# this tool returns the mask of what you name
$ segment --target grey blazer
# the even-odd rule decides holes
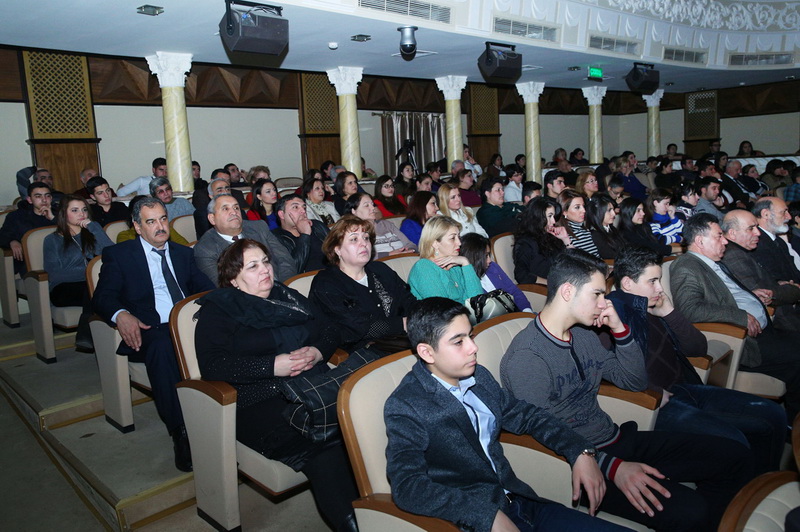
[[[243,220],[242,234],[246,238],[255,240],[265,245],[270,253],[276,279],[282,282],[297,274],[293,259],[281,242],[271,233],[265,221]],[[222,253],[231,243],[221,237],[213,228],[202,235],[194,247],[194,258],[199,269],[204,273],[218,286],[217,260]]]
[[[387,450],[387,475],[392,486],[392,497],[400,508],[413,513],[441,518],[467,530],[489,531],[497,511],[505,508],[504,490],[535,500],[540,500],[529,486],[516,477],[503,453],[499,438],[501,428],[516,433],[533,435],[540,443],[565,456],[572,465],[583,450],[594,447],[561,421],[539,408],[514,398],[498,384],[485,368],[476,365],[476,385],[471,389],[496,417],[488,449],[496,468],[496,473],[483,450],[476,432],[462,404],[432,376],[424,364],[419,360],[386,402],[384,412],[388,441]]]
[[[692,322],[716,322],[727,323],[747,327],[747,312],[738,308],[732,294],[715,272],[702,261],[690,252],[677,258],[670,269],[671,289],[675,307]],[[749,367],[759,366],[762,362],[760,350],[754,338],[747,336],[740,364]]]

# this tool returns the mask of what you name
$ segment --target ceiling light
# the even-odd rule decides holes
[[[149,5],[144,5],[137,7],[137,13],[151,16],[155,16],[159,15],[164,12],[164,8],[159,6]]]
[[[577,71],[581,70],[581,67],[579,66],[571,66],[566,70],[571,71]]]
[[[357,34],[350,37],[351,41],[360,42],[365,42],[371,40],[371,35],[361,34]]]
[[[795,80],[796,78],[796,76],[794,75],[789,75],[784,78],[787,80]]]
[[[665,86],[670,87],[675,85],[675,83],[673,82],[667,82],[666,81]]]

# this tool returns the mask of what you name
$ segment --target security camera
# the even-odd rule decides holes
[[[413,58],[417,50],[417,44],[415,36],[415,31],[419,28],[415,26],[404,26],[397,28],[397,31],[401,32],[400,51],[404,59],[409,59]]]

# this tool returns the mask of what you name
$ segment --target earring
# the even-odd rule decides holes
[[[439,251],[437,250],[435,250],[434,255],[437,256],[439,255]]]

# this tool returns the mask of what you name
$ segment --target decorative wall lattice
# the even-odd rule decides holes
[[[481,84],[470,83],[468,86],[470,101],[470,111],[469,115],[470,123],[469,134],[499,134],[499,128],[498,99],[497,89]]]
[[[75,139],[95,137],[93,110],[90,91],[87,61],[85,56],[51,53],[25,51],[23,56],[33,139]]]
[[[339,134],[338,102],[335,89],[330,83],[326,74],[304,74],[302,76],[302,89],[304,134]]]
[[[685,140],[709,139],[719,136],[719,120],[717,112],[717,91],[707,91],[690,93],[686,93],[685,119]]]

